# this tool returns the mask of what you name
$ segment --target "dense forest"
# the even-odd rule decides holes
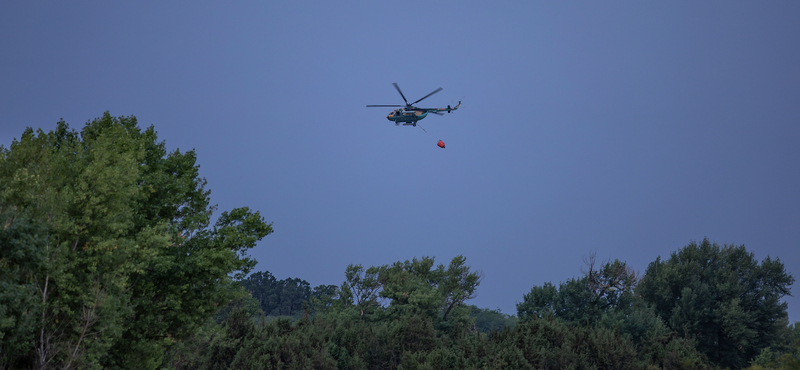
[[[276,279],[269,271],[251,272],[257,261],[247,257],[249,249],[274,230],[258,213],[244,207],[222,212],[211,225],[214,210],[193,152],[168,152],[152,126],[141,130],[135,117],[112,117],[107,113],[76,131],[62,121],[50,132],[27,130],[7,148],[0,149],[0,369],[529,369],[800,369],[800,327],[788,322],[786,303],[781,301],[795,281],[778,258],[759,261],[742,246],[694,242],[650,263],[641,276],[622,260],[597,261],[592,254],[585,258],[585,273],[568,281],[535,286],[518,301],[516,316],[470,305],[484,276],[470,268],[464,255],[442,264],[425,255],[378,266],[348,265],[339,284],[314,286],[299,278]]]

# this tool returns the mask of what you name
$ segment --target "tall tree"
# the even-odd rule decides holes
[[[359,264],[357,265],[351,264],[347,266],[345,273],[345,279],[340,288],[340,301],[345,308],[352,307],[358,311],[361,318],[371,314],[379,305],[379,293],[381,286],[378,280],[378,268],[372,267],[365,270],[363,266]]]
[[[199,177],[194,151],[166,153],[164,142],[158,142],[154,127],[141,131],[134,117],[112,117],[106,112],[102,117],[87,123],[79,134],[62,121],[50,132],[26,130],[19,141],[14,141],[9,149],[0,147],[0,221],[5,225],[3,238],[15,247],[10,253],[36,255],[35,259],[4,259],[13,274],[1,274],[2,282],[35,292],[36,302],[22,302],[25,312],[37,312],[33,325],[29,319],[16,332],[27,330],[29,344],[27,351],[4,352],[2,360],[6,366],[43,368],[58,367],[155,368],[164,348],[189,334],[221,305],[234,297],[230,280],[248,271],[256,262],[246,257],[247,250],[272,231],[259,214],[243,207],[222,213],[214,226],[210,226],[210,217],[214,209],[204,188],[205,180]]]
[[[569,322],[584,324],[592,324],[597,322],[603,314],[618,310],[626,311],[632,307],[634,297],[633,291],[638,281],[636,274],[626,263],[618,260],[608,261],[598,268],[595,265],[595,257],[592,255],[585,260],[587,267],[584,277],[571,279],[559,284],[558,288],[548,281],[541,286],[534,286],[529,293],[523,296],[523,301],[517,304],[518,315],[520,319],[552,317],[556,317]]]
[[[24,271],[29,286],[35,287],[37,316],[33,347],[21,361],[31,367],[46,368],[55,365],[66,368],[96,364],[118,337],[126,313],[124,309],[126,277],[133,267],[129,260],[136,243],[124,236],[132,224],[131,200],[138,190],[136,180],[139,174],[137,163],[141,156],[141,148],[127,138],[125,127],[111,126],[105,136],[86,135],[84,141],[62,121],[54,132],[46,133],[40,130],[36,135],[30,128],[24,132],[19,142],[13,142],[10,150],[4,150],[0,173],[3,208],[12,211],[4,222],[10,225],[23,220],[36,224],[43,236],[24,247],[37,250],[42,262],[36,269]]]
[[[378,278],[381,286],[380,296],[390,300],[388,311],[390,316],[397,317],[405,314],[420,313],[436,316],[438,309],[445,304],[436,293],[439,277],[433,269],[434,263],[434,258],[425,256],[421,259],[414,258],[403,262],[399,261],[389,265],[380,266]]]
[[[448,266],[441,264],[434,268],[434,258],[425,256],[421,259],[414,258],[406,261],[382,266],[378,269],[378,280],[381,285],[380,296],[389,299],[390,303],[387,311],[390,316],[395,316],[412,313],[423,313],[432,316],[436,316],[441,313],[443,321],[448,321],[449,316],[454,308],[463,308],[463,318],[468,320],[468,311],[464,302],[475,297],[475,292],[482,278],[482,273],[473,271],[465,264],[466,258],[460,255],[453,258]]]
[[[481,273],[471,272],[469,266],[465,266],[466,258],[460,254],[454,258],[446,268],[443,264],[438,266],[436,272],[439,277],[437,291],[443,302],[443,320],[447,321],[450,313],[454,307],[463,306],[465,301],[476,296],[476,289],[482,278]]]
[[[794,278],[786,272],[780,260],[767,257],[759,263],[751,252],[747,252],[744,246],[724,245],[720,246],[705,239],[699,244],[694,242],[671,254],[669,259],[662,261],[660,257],[649,265],[637,291],[643,299],[654,305],[657,312],[673,330],[695,336],[699,350],[707,355],[710,360],[723,367],[740,368],[746,365],[748,360],[758,355],[763,348],[773,345],[778,338],[778,334],[787,324],[787,304],[781,301],[782,297],[789,294]]]

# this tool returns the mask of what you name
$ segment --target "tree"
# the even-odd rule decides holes
[[[548,281],[540,287],[535,285],[529,293],[523,296],[523,302],[517,303],[518,317],[523,320],[533,318],[557,317],[566,321],[585,325],[596,323],[603,314],[618,310],[628,311],[633,302],[633,290],[638,280],[634,271],[624,262],[617,260],[605,262],[600,269],[595,269],[595,258],[592,254],[585,262],[588,269],[582,278],[574,278],[560,284],[558,288]]]
[[[312,313],[316,313],[325,311],[334,306],[334,302],[339,298],[340,291],[338,286],[334,285],[323,285],[325,284],[316,286],[312,290],[308,302],[309,307]]]
[[[592,253],[589,257],[584,259],[584,262],[587,267],[585,274],[586,284],[594,299],[594,303],[599,306],[599,310],[606,311],[613,309],[625,309],[631,306],[634,295],[634,290],[639,281],[637,274],[627,263],[617,260],[605,262],[600,269],[595,269],[596,257],[596,253]]]
[[[699,350],[707,355],[711,361],[723,367],[740,368],[746,366],[748,360],[758,355],[762,349],[774,345],[779,333],[787,324],[786,303],[779,300],[790,292],[790,286],[795,280],[784,268],[780,260],[767,257],[759,263],[752,253],[747,252],[744,246],[724,245],[720,246],[705,239],[699,244],[693,242],[671,255],[669,259],[662,261],[660,257],[649,265],[637,291],[645,301],[654,305],[657,314],[664,318],[671,329],[694,336]]]
[[[135,117],[112,117],[106,112],[102,117],[87,123],[79,134],[62,121],[50,132],[28,130],[7,149],[0,147],[0,224],[6,225],[3,238],[16,247],[10,251],[13,255],[29,254],[36,259],[5,259],[14,274],[1,274],[2,282],[35,292],[36,302],[24,302],[21,311],[37,313],[34,324],[28,319],[17,332],[26,332],[29,345],[26,350],[3,355],[3,366],[46,368],[57,367],[155,368],[165,348],[188,335],[207,318],[237,294],[230,288],[232,279],[239,278],[256,263],[245,255],[262,238],[273,231],[258,213],[243,207],[222,213],[214,226],[210,226],[210,217],[215,207],[210,205],[204,179],[199,177],[194,151],[166,153],[164,142],[158,143],[155,129],[140,130]]]
[[[443,300],[443,320],[447,321],[448,315],[454,307],[463,305],[466,300],[474,298],[476,295],[475,291],[482,278],[481,273],[470,272],[470,268],[465,265],[466,258],[461,255],[454,257],[446,269],[443,265],[439,265],[436,272],[439,277],[437,291]]]
[[[296,283],[293,279],[278,280],[268,272],[252,274],[249,278],[242,281],[242,286],[248,291],[260,302],[260,306],[267,316],[286,316],[291,315],[295,306],[299,306],[308,294],[308,284],[301,284],[299,280]]]
[[[259,302],[261,310],[266,314],[268,314],[277,308],[280,304],[280,293],[278,281],[269,271],[260,271],[251,274],[241,282],[242,287],[255,299]]]
[[[381,285],[380,296],[391,300],[386,313],[390,316],[395,317],[406,314],[421,313],[434,317],[441,313],[443,321],[447,321],[452,310],[457,307],[463,308],[465,300],[474,298],[476,289],[483,276],[478,272],[471,272],[469,267],[465,265],[466,258],[460,255],[453,258],[448,266],[440,264],[434,269],[434,258],[425,256],[421,259],[414,258],[403,262],[398,261],[391,265],[380,266],[378,278]],[[468,320],[468,311],[464,310],[462,317]]]
[[[376,308],[380,306],[379,297],[379,293],[381,286],[378,280],[378,269],[374,267],[365,270],[362,265],[355,265],[351,264],[347,266],[345,273],[346,280],[342,284],[340,290],[340,300],[345,308],[349,307],[353,307],[359,312],[359,316],[363,318],[365,314],[368,315]]]
[[[27,129],[19,141],[13,141],[10,150],[4,149],[0,169],[1,208],[10,211],[3,222],[13,229],[15,224],[27,222],[35,225],[41,237],[17,245],[17,251],[28,249],[38,255],[40,263],[32,265],[17,264],[18,276],[24,276],[24,284],[35,289],[37,302],[23,310],[36,310],[37,317],[31,349],[17,353],[19,365],[44,368],[56,365],[67,368],[98,363],[119,335],[125,312],[121,304],[125,299],[126,274],[134,267],[129,261],[137,242],[125,236],[132,223],[131,199],[138,191],[136,180],[139,174],[137,163],[141,158],[141,148],[130,140],[124,127],[119,125],[109,128],[106,135],[96,136],[86,133],[84,141],[62,121],[54,132],[34,134],[33,129]]]
[[[302,312],[305,304],[309,304],[315,308],[322,308],[330,305],[331,297],[337,295],[337,287],[333,285],[321,285],[312,289],[307,281],[298,278],[278,280],[268,271],[252,273],[241,282],[242,287],[254,297],[260,304],[261,309],[269,316],[294,316]]]

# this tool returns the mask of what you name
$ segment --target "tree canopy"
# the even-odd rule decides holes
[[[392,264],[365,269],[360,265],[349,265],[345,273],[346,279],[342,284],[340,290],[340,301],[345,308],[353,308],[359,311],[360,316],[369,315],[379,311],[378,317],[397,317],[408,314],[423,314],[433,317],[440,315],[442,321],[448,321],[453,308],[463,308],[466,316],[465,301],[474,297],[476,289],[483,276],[478,272],[470,271],[464,256],[459,255],[453,258],[449,265],[440,264],[434,268],[434,258],[428,257],[396,262]],[[384,298],[389,301],[387,308],[382,310],[381,303]]]
[[[336,294],[336,285],[322,285],[312,288],[307,281],[297,278],[290,278],[278,280],[268,271],[260,271],[251,274],[241,282],[242,287],[248,292],[259,302],[260,309],[268,316],[296,316],[302,312],[306,303],[316,307],[325,299]]]
[[[693,342],[666,330],[649,330],[637,340],[618,325],[583,325],[550,316],[546,318],[531,317],[518,323],[502,313],[457,303],[452,307],[449,320],[444,320],[444,315],[457,291],[465,292],[458,297],[468,297],[474,294],[471,284],[480,280],[480,273],[471,272],[459,255],[448,265],[435,266],[433,258],[423,257],[370,268],[354,265],[347,266],[339,297],[325,310],[320,310],[313,316],[304,315],[294,323],[288,319],[266,320],[251,319],[253,314],[244,301],[236,306],[222,323],[208,323],[202,334],[174,348],[166,362],[177,369],[257,369],[270,368],[293,369],[478,369],[496,368],[525,369],[711,369],[705,357],[694,348]],[[634,314],[634,321],[648,323],[654,316]],[[459,281],[460,288],[452,289],[446,281]],[[620,308],[610,307],[614,313]]]
[[[662,261],[660,257],[650,264],[641,280],[624,263],[617,260],[606,263],[598,269],[594,269],[594,257],[589,257],[589,268],[583,277],[571,279],[556,287],[550,283],[534,287],[517,306],[520,320],[555,318],[579,325],[594,325],[615,329],[631,338],[642,352],[655,340],[666,335],[681,336],[691,340],[698,351],[704,354],[716,366],[739,369],[744,367],[764,350],[786,347],[791,341],[783,334],[788,324],[786,303],[780,299],[788,294],[794,278],[786,272],[780,260],[767,257],[759,263],[743,246],[724,245],[720,246],[705,239],[700,244],[694,242],[671,254],[670,258]]]
[[[633,291],[638,281],[636,274],[626,263],[618,260],[607,262],[598,268],[596,266],[595,256],[591,255],[585,262],[588,267],[584,277],[578,278],[573,278],[559,284],[558,288],[548,281],[541,286],[534,286],[529,293],[523,296],[523,301],[517,304],[518,315],[520,319],[555,317],[567,321],[586,325],[596,323],[606,313],[619,309],[627,312],[632,305],[634,295]]]
[[[214,225],[210,224],[213,209],[193,151],[167,153],[164,141],[158,142],[153,126],[141,131],[135,117],[113,117],[109,113],[87,123],[79,133],[62,121],[50,132],[27,130],[7,148],[0,147],[0,222],[3,226],[0,277],[5,288],[0,295],[0,331],[0,367],[73,368],[155,368],[160,362],[165,347],[192,334],[203,321],[238,294],[229,285],[256,264],[245,254],[273,230],[258,213],[242,207],[221,213]]]
[[[747,251],[744,246],[720,245],[704,239],[700,244],[694,242],[671,254],[669,258],[663,261],[659,258],[649,264],[645,275],[637,290],[644,300],[653,304],[656,311],[672,329],[680,333],[687,333],[696,338],[698,349],[707,355],[713,362],[725,367],[742,368],[763,349],[776,344],[780,331],[787,326],[787,304],[780,301],[783,296],[790,294],[790,286],[795,280],[785,269],[779,259],[765,258],[759,263],[752,253]]]

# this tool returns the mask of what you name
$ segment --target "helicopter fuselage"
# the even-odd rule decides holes
[[[428,111],[418,111],[410,110],[398,109],[387,115],[387,119],[394,122],[399,125],[401,122],[407,124],[416,125],[416,122],[423,119],[428,115]]]

